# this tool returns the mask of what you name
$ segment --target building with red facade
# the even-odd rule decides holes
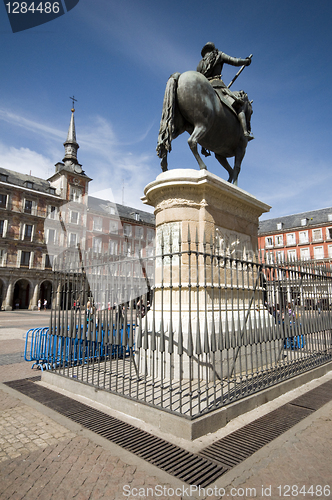
[[[259,227],[258,238],[259,250],[267,252],[271,261],[280,262],[288,260],[304,260],[327,261],[332,260],[332,207],[322,209],[261,221]]]

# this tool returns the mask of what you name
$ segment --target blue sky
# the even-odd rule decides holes
[[[0,91],[0,166],[46,178],[54,172],[54,164],[62,160],[64,153],[63,145],[70,121],[71,95],[77,98],[75,118],[79,149],[78,158],[87,174],[94,179],[90,186],[90,194],[104,190],[104,196],[134,207],[149,209],[139,201],[145,186],[161,172],[159,159],[155,153],[165,86],[170,73],[195,69],[200,59],[201,48],[208,41],[213,41],[219,49],[234,57],[244,57],[253,54],[252,64],[240,76],[233,89],[244,89],[253,101],[252,130],[256,140],[249,142],[239,179],[239,186],[271,206],[271,213],[262,218],[274,217],[331,206],[332,169],[331,165],[332,123],[330,89],[332,82],[331,52],[332,42],[332,0],[260,0],[231,2],[187,0],[162,2],[155,0],[80,0],[79,4],[65,15],[49,23],[15,34],[11,31],[4,4],[0,5],[1,68]],[[169,157],[169,168],[199,168],[187,144],[188,135],[184,134],[172,142],[173,149]],[[226,180],[227,174],[212,156],[205,161],[209,170]],[[238,68],[224,65],[223,77],[226,84],[233,78]]]

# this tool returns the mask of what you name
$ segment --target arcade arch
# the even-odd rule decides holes
[[[40,288],[39,297],[41,301],[41,305],[42,309],[44,306],[44,302],[46,299],[47,303],[47,308],[51,308],[52,292],[52,282],[49,280],[45,280],[40,284]]]
[[[15,282],[14,289],[12,308],[15,309],[28,309],[30,304],[32,288],[31,282],[26,279],[20,279]]]

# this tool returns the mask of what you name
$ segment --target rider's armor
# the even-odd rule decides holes
[[[235,92],[230,91],[222,80],[222,70],[224,63],[236,66],[249,65],[251,60],[232,57],[216,49],[212,42],[208,42],[203,48],[201,52],[202,58],[197,67],[197,71],[203,74],[209,81],[222,101],[236,112],[242,126],[245,136],[250,140],[254,138],[251,134],[250,118],[252,113],[252,109],[248,110],[247,102],[248,104],[249,102],[247,94],[243,91]]]

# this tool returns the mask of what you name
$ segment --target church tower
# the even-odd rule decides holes
[[[82,169],[80,164],[78,162],[77,157],[77,153],[79,146],[76,140],[76,134],[74,114],[75,110],[73,107],[70,112],[72,112],[70,122],[69,128],[66,141],[64,143],[65,151],[65,155],[62,161],[63,161],[67,169],[72,169],[78,173],[82,173]]]
[[[67,201],[82,203],[87,206],[88,190],[89,183],[92,179],[87,176],[82,168],[82,166],[78,161],[77,154],[79,147],[76,138],[76,134],[75,119],[74,115],[75,111],[74,107],[72,107],[69,127],[66,140],[63,144],[64,145],[65,153],[63,160],[55,165],[55,174],[48,179],[52,187],[56,188],[56,193],[62,198]]]

